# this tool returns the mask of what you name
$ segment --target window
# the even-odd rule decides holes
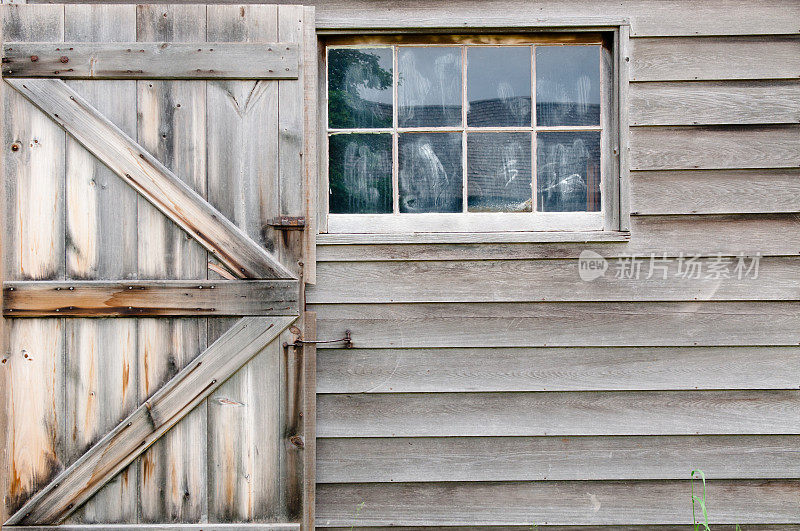
[[[556,230],[601,230],[609,228],[606,221],[618,181],[612,163],[612,83],[609,39],[600,33],[567,34],[446,36],[380,36],[332,39],[326,45],[329,232],[478,232]]]

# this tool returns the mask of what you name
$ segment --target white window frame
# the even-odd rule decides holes
[[[328,45],[341,46],[351,42],[350,46],[387,45],[386,33],[396,34],[398,42],[414,42],[413,35],[447,34],[446,28],[437,28],[435,24],[425,28],[386,28],[355,31],[346,28],[320,27],[320,115],[320,180],[319,209],[320,243],[325,243],[327,232],[331,241],[357,241],[362,234],[365,242],[380,242],[383,234],[387,241],[413,241],[416,234],[428,241],[435,241],[439,233],[444,241],[458,241],[460,234],[467,241],[480,241],[483,234],[487,241],[553,241],[546,233],[558,233],[557,241],[602,240],[606,238],[613,241],[628,237],[629,223],[627,192],[627,88],[628,76],[627,63],[628,21],[574,20],[568,21],[516,25],[512,28],[499,24],[464,30],[465,24],[448,32],[454,35],[497,36],[505,43],[514,44],[514,36],[542,42],[535,33],[564,34],[564,44],[568,44],[569,36],[584,32],[607,34],[610,53],[605,53],[601,75],[601,92],[604,101],[601,106],[601,192],[602,210],[598,212],[453,213],[397,213],[377,214],[329,214],[328,209],[328,166],[327,75],[326,57]],[[555,130],[581,130],[580,127],[555,128]],[[534,125],[532,130],[547,130],[552,128],[538,128]],[[393,194],[397,193],[395,176]]]

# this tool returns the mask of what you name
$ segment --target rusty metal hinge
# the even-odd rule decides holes
[[[299,338],[292,343],[283,342],[283,347],[286,348],[292,346],[299,349],[304,344],[322,344],[343,343],[343,348],[353,348],[350,330],[346,330],[343,338],[331,340],[303,340]]]
[[[306,223],[305,217],[301,216],[276,216],[267,222],[267,225],[279,230],[304,230]]]

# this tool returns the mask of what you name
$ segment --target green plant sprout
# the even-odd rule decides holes
[[[708,522],[708,515],[706,505],[706,482],[704,473],[701,469],[696,469],[691,471],[691,490],[692,512],[694,531],[711,531]],[[696,474],[702,481],[702,496],[695,496],[694,491],[694,483]],[[698,522],[696,516],[696,508],[698,505],[703,517],[703,522]],[[739,524],[735,524],[735,531],[742,531]]]

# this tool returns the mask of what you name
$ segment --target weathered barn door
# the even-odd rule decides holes
[[[95,524],[155,528],[166,522],[178,529],[214,529],[216,522],[271,529],[311,528],[313,520],[313,353],[299,346],[313,334],[313,315],[303,313],[304,283],[314,280],[313,231],[305,224],[314,194],[314,137],[306,124],[313,123],[316,45],[312,7],[262,5],[55,5],[2,5],[3,55],[3,348],[0,370],[3,526],[69,525],[72,530]]]

